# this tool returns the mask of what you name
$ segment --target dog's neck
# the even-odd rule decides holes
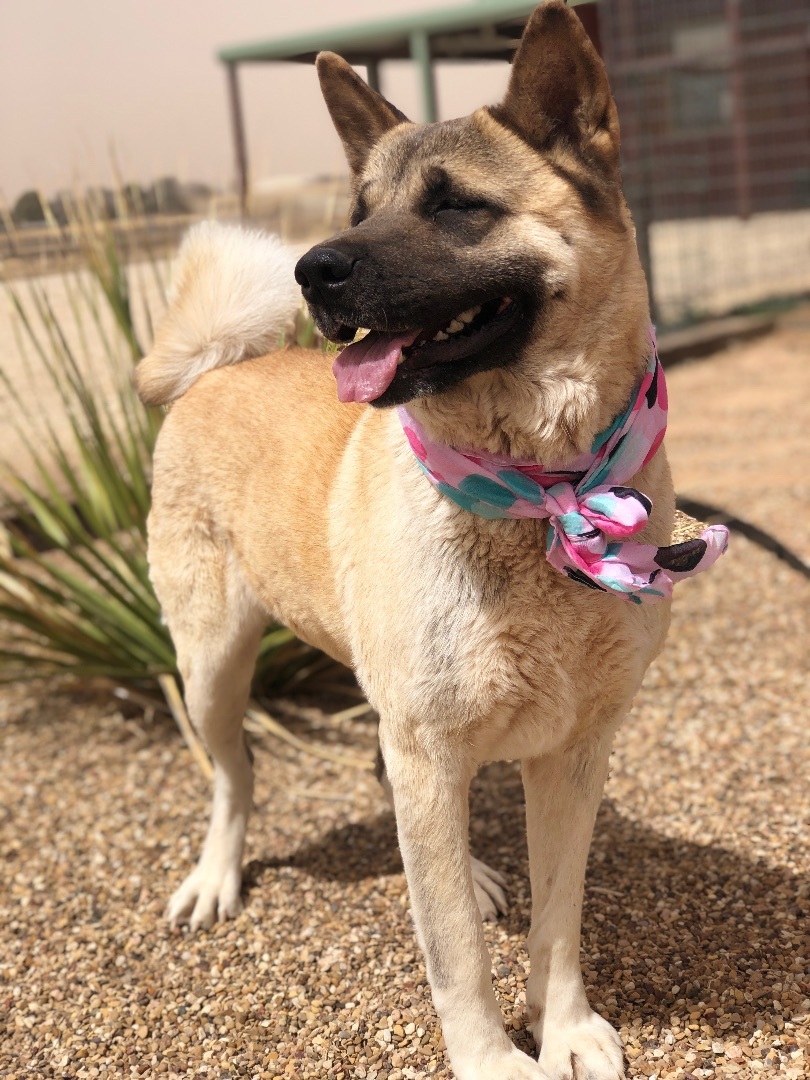
[[[521,460],[472,448],[456,448],[434,441],[406,406],[397,410],[404,434],[421,468],[438,492],[471,514],[488,519],[550,519],[545,559],[564,575],[582,585],[636,604],[670,598],[674,582],[709,568],[726,549],[729,534],[723,526],[713,526],[684,543],[662,547],[628,542],[646,527],[654,503],[647,495],[627,484],[655,458],[665,435],[667,411],[666,384],[650,327],[648,364],[643,377],[625,406],[593,440],[589,450],[564,464]]]
[[[575,484],[596,468],[600,482],[625,483],[653,457],[662,443],[666,429],[667,405],[666,382],[658,355],[654,328],[649,324],[646,335],[645,371],[619,410],[607,407],[607,420],[597,431],[588,433],[586,450],[577,439],[565,455],[523,456],[477,443],[447,442],[436,439],[417,417],[415,403],[398,407],[397,414],[414,451],[433,482],[446,487],[453,498],[452,486],[447,479],[451,473],[466,477],[467,462],[472,465],[472,476],[480,466],[498,476],[504,468],[508,473],[525,469],[545,488],[561,480]],[[616,452],[611,451],[610,468],[602,462],[611,439],[619,445]],[[490,513],[491,507],[482,516],[538,516],[532,513],[517,512]],[[427,464],[430,458],[436,465],[435,471]]]
[[[647,305],[632,320],[607,318],[604,308],[597,323],[583,310],[572,336],[570,320],[556,332],[553,327],[544,332],[531,361],[474,376],[447,393],[410,402],[408,408],[435,441],[457,447],[473,447],[493,453],[526,460],[565,462],[585,452],[596,437],[624,407],[643,374],[651,353]]]

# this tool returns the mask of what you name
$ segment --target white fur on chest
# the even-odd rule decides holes
[[[365,491],[368,511],[348,534],[339,510],[353,500],[336,500],[335,542],[344,613],[356,671],[376,708],[445,739],[453,735],[472,745],[479,760],[543,755],[566,741],[578,726],[592,723],[602,701],[631,700],[658,642],[657,620],[611,597],[595,594],[565,579],[545,561],[545,524],[537,521],[485,521],[461,510],[433,489],[414,461],[395,446],[393,455],[360,466],[349,454],[338,487]]]

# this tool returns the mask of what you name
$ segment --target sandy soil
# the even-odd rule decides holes
[[[675,368],[668,376],[670,411],[667,444],[678,494],[717,504],[768,531],[810,563],[810,475],[807,468],[810,425],[810,307],[802,307],[780,321],[778,331],[744,345],[733,346],[715,355],[710,362],[701,361]]]

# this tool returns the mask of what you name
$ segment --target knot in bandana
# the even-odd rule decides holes
[[[728,547],[728,529],[717,525],[705,529],[699,538],[664,547],[623,541],[645,528],[652,509],[652,500],[626,483],[652,459],[662,443],[666,428],[667,398],[664,376],[651,330],[652,355],[646,371],[627,409],[595,438],[590,451],[562,467],[548,466],[474,450],[458,450],[433,441],[404,406],[397,410],[403,429],[420,465],[437,490],[468,511],[487,519],[522,518],[549,519],[546,558],[551,565],[576,582],[638,604],[671,597],[673,582],[708,569]]]

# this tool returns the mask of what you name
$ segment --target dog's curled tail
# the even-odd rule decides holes
[[[187,234],[177,257],[168,309],[158,323],[152,349],[136,368],[135,385],[142,402],[152,405],[168,404],[179,398],[208,370],[261,356],[279,347],[286,332],[292,329],[301,298],[293,274],[295,256],[273,235],[206,221],[193,227]]]

